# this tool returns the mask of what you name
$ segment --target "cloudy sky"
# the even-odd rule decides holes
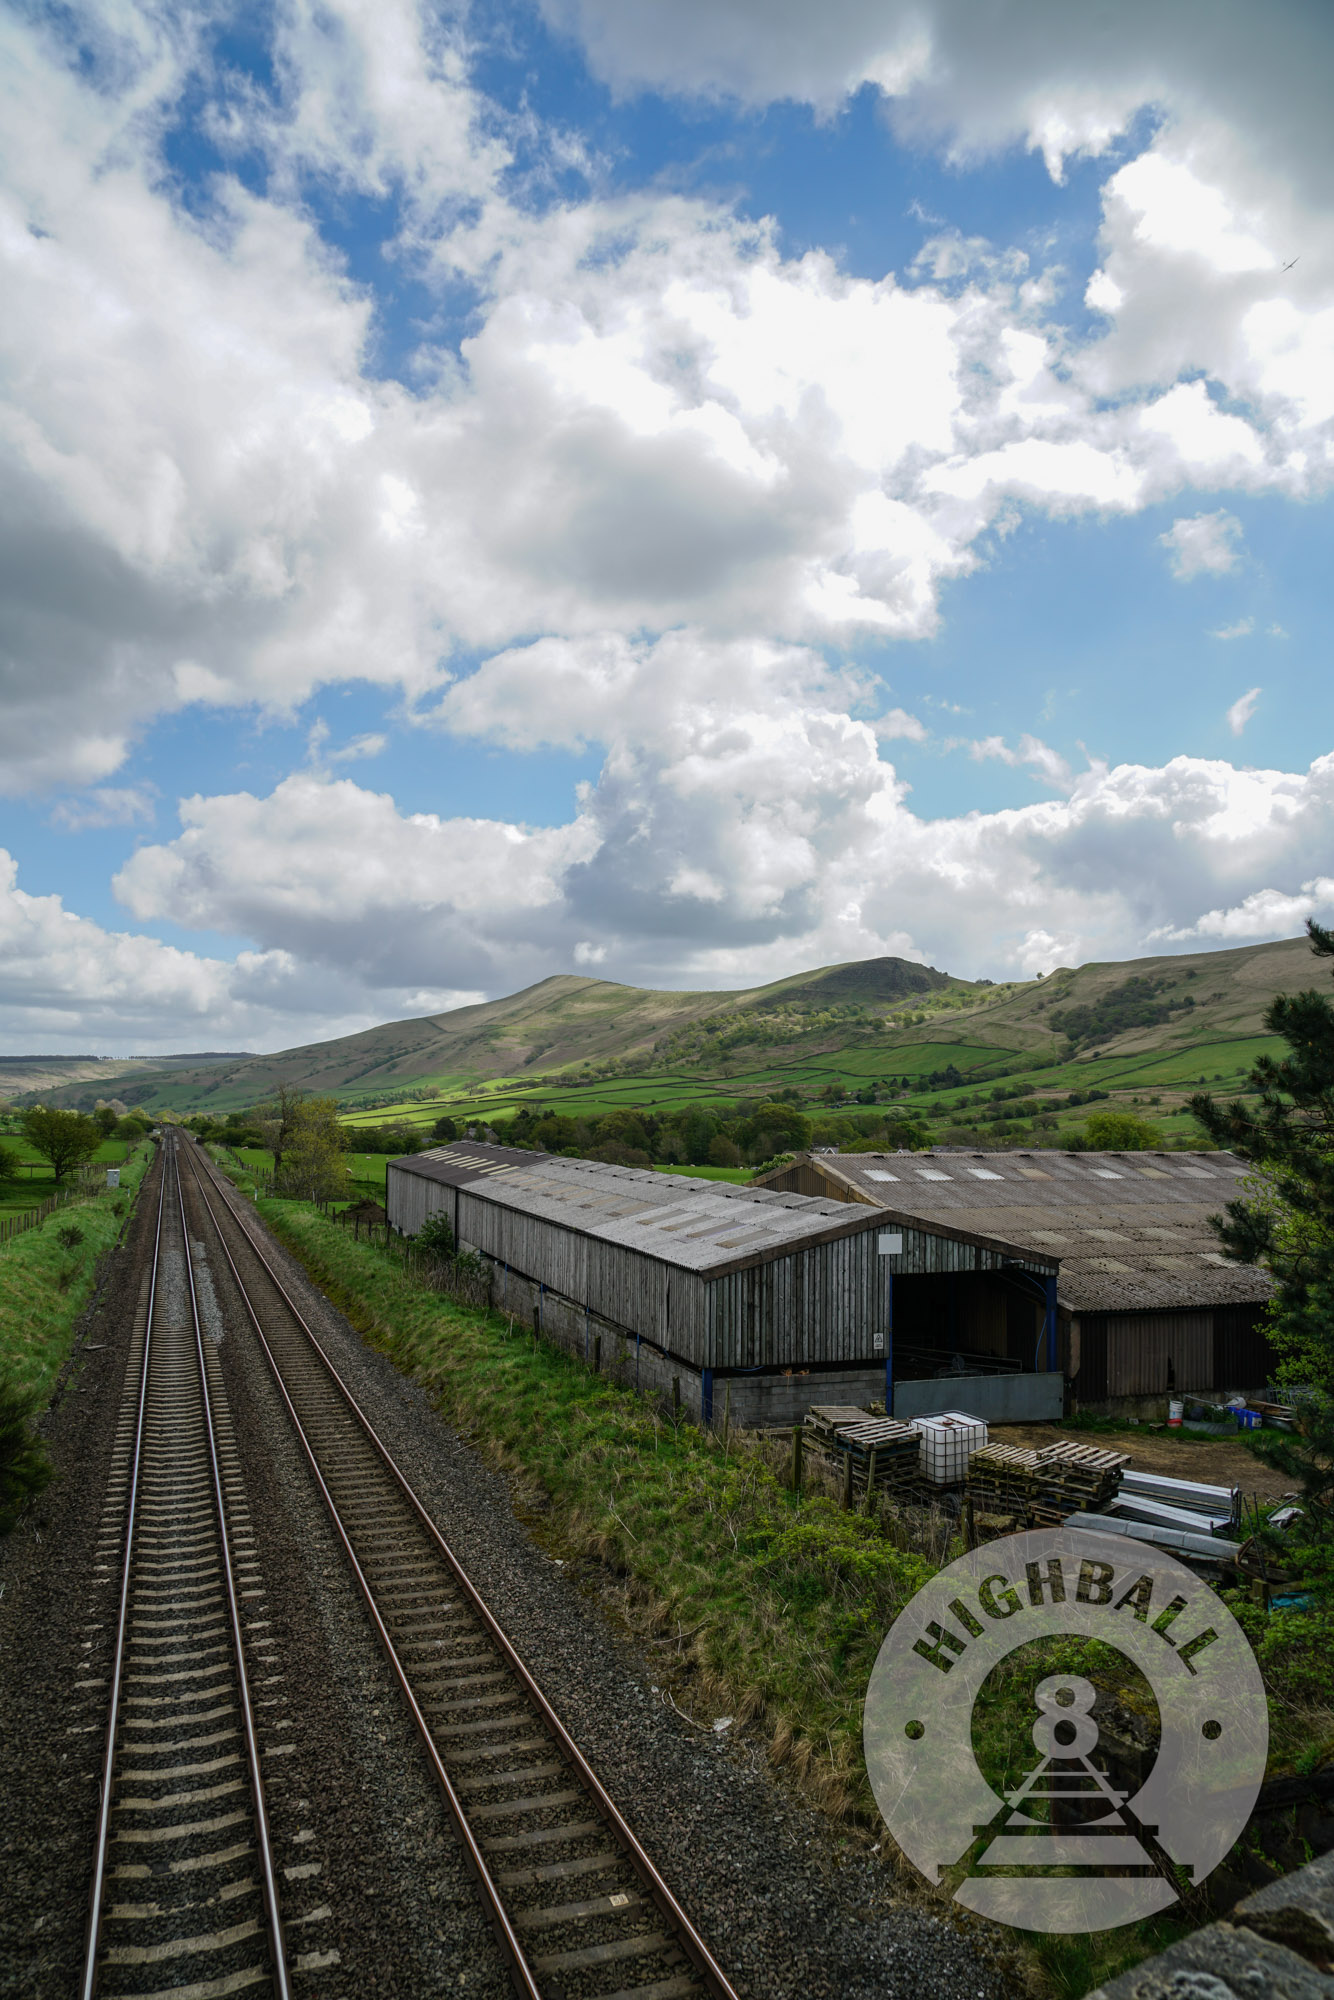
[[[1322,0],[1129,0],[1092,8],[1047,0],[543,0],[20,5],[0,15],[0,663],[0,1045],[12,1052],[273,1047],[506,991],[562,970],[664,986],[736,986],[833,960],[897,951],[973,976],[1279,937],[1334,909],[1334,722],[1327,628],[1334,470],[1334,17]]]

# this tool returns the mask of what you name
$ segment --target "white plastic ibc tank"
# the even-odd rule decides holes
[[[987,1426],[983,1420],[958,1412],[942,1412],[914,1420],[919,1436],[919,1471],[930,1483],[941,1486],[961,1483],[966,1478],[970,1456],[986,1445],[988,1440]]]

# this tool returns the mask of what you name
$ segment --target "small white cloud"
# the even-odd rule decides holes
[[[584,940],[575,945],[573,955],[575,963],[586,966],[598,965],[604,962],[607,956],[607,947]]]
[[[330,750],[326,748],[331,734],[329,727],[322,718],[317,718],[307,733],[307,753],[309,765],[317,770],[327,765],[335,765],[380,755],[387,746],[388,737],[377,733],[366,733],[355,738],[341,748]]]
[[[1289,636],[1285,628],[1280,623],[1274,623],[1267,629],[1267,635],[1273,638],[1283,639]]]
[[[388,738],[382,734],[368,733],[352,739],[344,748],[328,753],[328,761],[332,763],[342,763],[380,755],[387,746]]]
[[[1234,736],[1241,736],[1253,714],[1261,692],[1261,687],[1253,687],[1228,708],[1226,715],[1227,722]]]
[[[94,789],[81,798],[58,803],[51,814],[52,823],[74,832],[91,829],[130,825],[140,822],[152,823],[154,817],[153,788],[145,786],[124,788],[104,787]]]
[[[998,760],[1013,768],[1029,764],[1036,777],[1062,791],[1067,791],[1074,785],[1074,775],[1067,761],[1058,753],[1040,739],[1030,734],[1023,734],[1017,748],[1011,749],[1000,735],[995,735],[975,741],[969,746],[970,754],[975,761]]]
[[[872,724],[876,737],[882,741],[904,738],[914,741],[925,741],[928,732],[920,720],[900,707],[889,711]]]
[[[1223,641],[1231,641],[1250,636],[1254,630],[1254,621],[1250,618],[1243,618],[1231,625],[1212,629],[1211,636]]]
[[[1085,289],[1085,303],[1091,310],[1101,312],[1110,316],[1115,314],[1124,302],[1124,294],[1121,287],[1104,270],[1098,269],[1092,275]]]
[[[1214,513],[1176,520],[1168,531],[1157,539],[1167,549],[1173,574],[1181,581],[1188,581],[1201,574],[1224,574],[1235,568],[1241,556],[1242,525],[1238,519],[1221,509]]]

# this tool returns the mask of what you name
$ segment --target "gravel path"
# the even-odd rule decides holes
[[[751,1746],[690,1728],[654,1692],[652,1667],[603,1617],[594,1573],[578,1577],[545,1554],[515,1518],[507,1485],[434,1414],[421,1391],[370,1350],[270,1237],[268,1253],[446,1537],[734,1982],[752,2000],[890,2000],[993,2000],[1023,1990],[1014,1961],[980,1926],[964,1929],[896,1900],[888,1871],[866,1857],[846,1858],[831,1823],[784,1792]],[[322,1966],[297,1976],[300,1995],[508,1994],[505,1973],[418,1744],[279,1406],[258,1346],[237,1312],[229,1274],[212,1259],[205,1323],[220,1338],[231,1416],[244,1458],[277,1659],[299,1718],[289,1779],[271,1800],[279,1858],[314,1857],[292,1910],[318,1909]],[[0,1903],[0,1995],[62,1996],[76,1985],[100,1746],[97,1693],[71,1686],[89,1612],[89,1569],[137,1279],[132,1256],[121,1252],[88,1322],[72,1382],[49,1427],[62,1478],[0,1551],[0,1741],[25,1745],[0,1779],[0,1850],[7,1885]]]

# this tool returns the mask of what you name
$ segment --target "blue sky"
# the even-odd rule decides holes
[[[6,580],[0,779],[0,1040],[8,1050],[282,1045],[579,971],[646,984],[738,987],[816,963],[893,951],[996,978],[1097,958],[1260,942],[1334,910],[1334,748],[1327,653],[1334,305],[1326,92],[1334,33],[1319,9],[1125,5],[1114,30],[1042,0],[990,9],[838,0],[817,17],[793,0],[565,0],[439,9],[393,0],[376,9],[33,10],[3,23],[0,249],[15,309],[0,332],[0,545]]]

